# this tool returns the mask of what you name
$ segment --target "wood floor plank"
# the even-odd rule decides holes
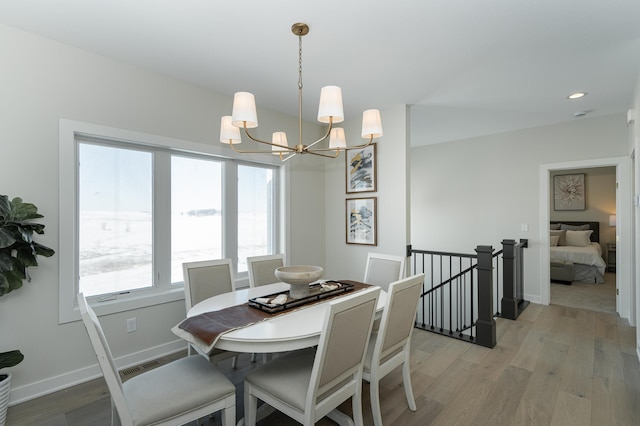
[[[475,420],[476,424],[493,425],[498,426],[503,425],[507,426],[513,424],[514,417],[532,374],[531,371],[517,367],[509,366],[503,372],[481,410],[477,414]]]
[[[615,380],[622,381],[624,380],[622,363],[622,356],[617,344],[609,340],[598,337],[595,339],[594,376],[599,376]]]
[[[562,391],[558,393],[556,406],[551,421],[551,426],[589,426],[591,418],[590,414],[591,408],[591,401],[586,398],[582,398]]]
[[[534,369],[545,343],[546,334],[531,328],[511,361],[511,366],[522,368],[531,371]]]
[[[517,424],[549,424],[551,420],[555,407],[556,397],[559,391],[561,383],[561,374],[568,350],[568,346],[552,341],[546,341],[527,387],[523,395],[521,402],[516,411],[515,420]]]
[[[488,380],[481,374],[473,374],[467,378],[465,385],[459,388],[452,401],[446,405],[432,424],[432,426],[471,425],[477,424],[477,420],[478,414],[484,410],[488,399],[497,384],[493,380]]]
[[[640,362],[635,354],[622,353],[624,378],[629,407],[640,407]],[[640,410],[634,409],[630,409],[630,416],[633,424],[640,425]]]
[[[591,400],[591,425],[634,425],[632,418],[636,416],[631,414],[632,412],[637,413],[638,407],[629,406],[624,382],[617,380],[599,376],[595,376],[593,383],[593,396]]]

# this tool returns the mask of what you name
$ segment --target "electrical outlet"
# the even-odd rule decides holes
[[[137,322],[136,318],[131,318],[126,320],[126,328],[128,333],[131,333],[136,331],[137,329]]]

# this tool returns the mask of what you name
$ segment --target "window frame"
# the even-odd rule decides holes
[[[153,242],[153,266],[154,280],[153,287],[104,296],[94,296],[87,298],[98,315],[116,313],[184,299],[184,283],[160,282],[158,272],[170,278],[170,250],[155,250],[158,246],[170,247],[171,233],[159,229],[158,223],[170,223],[170,212],[171,198],[170,191],[156,190],[171,187],[170,162],[173,154],[196,158],[212,159],[222,162],[222,194],[224,211],[222,226],[223,257],[230,257],[237,269],[237,185],[228,183],[237,181],[237,166],[241,164],[274,168],[274,217],[272,221],[274,239],[272,248],[276,253],[282,245],[281,225],[283,221],[281,205],[284,190],[283,181],[284,166],[273,161],[260,161],[255,155],[247,161],[224,155],[220,146],[197,143],[160,136],[68,120],[60,118],[59,127],[59,278],[59,324],[80,320],[76,297],[79,290],[78,233],[78,146],[80,141],[130,149],[150,150],[153,154],[153,207],[154,211]],[[236,273],[236,287],[242,287],[248,280],[247,272],[240,274]]]

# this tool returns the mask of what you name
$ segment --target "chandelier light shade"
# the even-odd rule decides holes
[[[256,112],[255,98],[252,93],[244,92],[237,92],[234,96],[232,115],[232,123],[234,126],[241,127],[254,128],[258,127],[257,113]]]
[[[240,130],[238,127],[232,125],[232,116],[222,116],[221,121],[220,142],[227,144],[237,144],[241,143],[241,139]]]
[[[383,136],[380,113],[378,109],[371,109],[363,112],[362,133],[362,138],[369,138],[367,137],[375,138]]]
[[[322,123],[331,123],[335,124],[343,122],[344,118],[341,87],[336,86],[326,86],[321,89],[319,108],[317,120]]]
[[[332,128],[330,135],[330,149],[335,149],[339,150],[342,149],[346,149],[346,142],[345,133],[343,128]]]
[[[299,114],[298,118],[299,136],[297,145],[290,147],[287,142],[287,135],[283,132],[273,132],[271,141],[261,140],[251,134],[248,129],[258,128],[258,121],[254,94],[246,92],[235,92],[231,116],[224,116],[221,121],[220,138],[221,143],[228,144],[238,153],[266,153],[279,155],[281,160],[285,161],[297,154],[312,154],[332,158],[338,157],[339,153],[347,149],[363,148],[373,143],[373,139],[383,136],[380,112],[376,109],[365,110],[363,114],[362,131],[361,137],[368,140],[365,144],[347,147],[344,128],[334,128],[333,125],[344,121],[342,94],[341,88],[337,86],[326,86],[321,89],[317,119],[319,122],[327,125],[326,133],[320,139],[308,144],[303,144],[302,125],[302,37],[310,32],[308,25],[303,23],[296,23],[291,28],[292,33],[299,37],[298,96],[298,106]],[[241,142],[241,135],[240,128],[247,137],[254,142],[271,146],[271,151],[263,150],[241,150],[235,147]],[[318,144],[329,139],[329,146],[324,148]]]
[[[282,153],[288,153],[288,146],[287,137],[285,132],[274,132],[272,135],[272,154],[276,155],[280,155]]]

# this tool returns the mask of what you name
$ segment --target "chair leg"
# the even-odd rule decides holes
[[[352,402],[353,418],[355,426],[362,426],[364,425],[362,405],[362,379],[360,378],[357,389],[354,395],[352,395]]]
[[[256,353],[252,353],[251,358],[251,362],[256,362]]]
[[[245,426],[255,426],[256,422],[257,404],[257,397],[251,394],[251,386],[246,381],[244,384],[244,422]]]
[[[233,369],[237,369],[237,356],[235,356],[232,358],[232,362],[231,365]]]
[[[417,409],[412,389],[411,376],[410,370],[409,353],[407,349],[406,353],[405,362],[404,361],[402,370],[403,376],[403,383],[408,405],[411,411],[416,411]]]
[[[380,402],[379,389],[379,382],[377,378],[372,376],[370,379],[370,400],[372,411],[373,418],[375,426],[382,426],[382,422]]]
[[[236,424],[236,416],[235,409],[236,411],[235,403],[233,406],[225,408],[221,413],[221,416],[222,426],[235,426]],[[234,398],[235,400],[235,395]]]

